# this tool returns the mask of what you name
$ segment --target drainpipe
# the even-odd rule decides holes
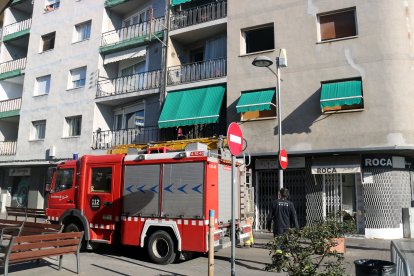
[[[166,97],[167,92],[166,94],[167,78],[168,76],[167,71],[167,67],[168,45],[169,40],[168,36],[169,34],[170,20],[170,8],[171,10],[170,0],[164,0],[166,1],[165,8],[166,12],[165,14],[166,28],[164,32],[164,42],[162,46],[163,47],[162,54],[162,61],[161,68],[162,66],[161,81],[161,85],[159,101],[160,103],[160,107],[161,107]]]

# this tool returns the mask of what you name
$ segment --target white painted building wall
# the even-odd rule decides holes
[[[99,48],[101,36],[103,5],[103,1],[79,1],[73,2],[61,1],[59,9],[46,13],[42,2],[35,2],[34,6],[25,74],[22,106],[20,115],[19,134],[16,159],[21,160],[45,159],[47,150],[54,145],[56,152],[55,158],[71,158],[73,153],[92,153],[91,149],[94,114],[94,101],[96,93],[97,70],[99,59]],[[65,117],[82,115],[82,128],[80,137],[64,137]],[[71,69],[77,68],[87,66],[86,83],[84,87],[76,89],[68,89],[68,80]],[[92,21],[90,39],[72,44],[75,25],[89,20]],[[30,133],[32,122],[37,120],[46,120],[46,132],[44,140],[30,141]],[[34,89],[37,77],[51,75],[50,91],[48,95],[34,96]],[[54,49],[42,53],[38,51],[42,45],[41,36],[52,32],[56,32],[55,44]]]

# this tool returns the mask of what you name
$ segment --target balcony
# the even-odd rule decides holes
[[[107,54],[140,46],[144,45],[155,39],[162,39],[164,34],[163,32],[165,24],[165,20],[163,16],[162,18],[153,19],[143,23],[133,25],[119,29],[107,32],[102,35],[100,53]]]
[[[159,88],[161,81],[161,70],[155,70],[142,73],[119,77],[117,78],[101,81],[98,82],[98,87],[97,91],[96,98],[100,98],[135,92],[146,90]]]
[[[206,80],[226,77],[227,73],[226,70],[226,58],[219,58],[221,59],[216,59],[193,63],[181,65],[179,66],[169,67],[167,72],[168,76],[167,85],[175,85],[188,83]]]
[[[29,2],[29,0],[12,0],[10,4],[10,6],[15,6],[21,4],[25,2]]]
[[[15,155],[16,153],[17,145],[17,141],[0,141],[0,156],[8,156]]]
[[[93,149],[109,149],[116,146],[130,144],[145,144],[149,142],[159,141],[168,136],[166,133],[169,132],[164,129],[158,129],[158,127],[150,126],[146,127],[141,127],[129,129],[118,130],[114,130],[98,131],[93,133]]]
[[[120,130],[114,131],[116,130],[98,131],[93,133],[93,149],[102,149],[104,150],[113,148],[117,146],[131,144],[144,144],[165,141],[178,140],[185,139],[206,138],[220,135],[225,133],[225,124],[221,125],[217,124],[208,124],[204,125],[182,126],[178,132],[176,128],[166,128],[160,129],[155,126],[149,126],[131,129]]]
[[[29,19],[11,24],[4,27],[3,30],[3,42],[5,42],[19,38],[29,34],[32,21],[31,17]]]
[[[110,8],[114,7],[118,5],[120,5],[129,1],[130,0],[105,0],[104,6],[106,7],[104,8]]]
[[[23,98],[17,98],[13,99],[0,101],[0,119],[5,118],[17,116],[19,116],[21,107],[21,99]]]
[[[171,30],[175,30],[191,26],[202,23],[208,22],[219,19],[227,17],[227,1],[220,1],[218,2],[214,2],[204,5],[181,11],[175,12],[171,15],[170,28]]]
[[[20,59],[14,60],[6,62],[0,64],[0,80],[4,80],[10,78],[11,78],[22,75],[26,65],[26,58],[22,58]]]

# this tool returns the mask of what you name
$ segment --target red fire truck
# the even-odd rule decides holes
[[[85,245],[91,248],[97,243],[132,245],[146,248],[152,262],[163,264],[171,263],[185,252],[208,252],[208,219],[209,210],[213,209],[217,215],[215,222],[215,249],[231,245],[228,241],[231,213],[231,166],[219,158],[215,157],[207,150],[188,150],[179,152],[102,155],[98,156],[86,155],[77,160],[61,162],[55,170],[51,181],[47,212],[48,218],[52,223],[60,223],[64,225],[64,231],[85,231]],[[244,242],[250,238],[252,227],[238,211],[237,236],[239,242]]]

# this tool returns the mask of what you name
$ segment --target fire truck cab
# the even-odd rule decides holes
[[[218,158],[211,155],[209,151],[182,151],[178,152],[135,154],[136,155],[116,154],[96,156],[86,155],[77,160],[72,160],[60,163],[53,175],[48,202],[47,214],[50,222],[64,224],[64,231],[85,231],[85,243],[90,246],[95,243],[118,244],[146,247],[150,258],[154,263],[167,264],[173,262],[183,252],[208,252],[209,210],[215,210],[218,216],[215,220],[215,248],[225,247],[225,238],[228,234],[230,214],[231,176],[231,167]],[[239,220],[238,225],[238,238],[240,242],[250,239],[251,225]]]

